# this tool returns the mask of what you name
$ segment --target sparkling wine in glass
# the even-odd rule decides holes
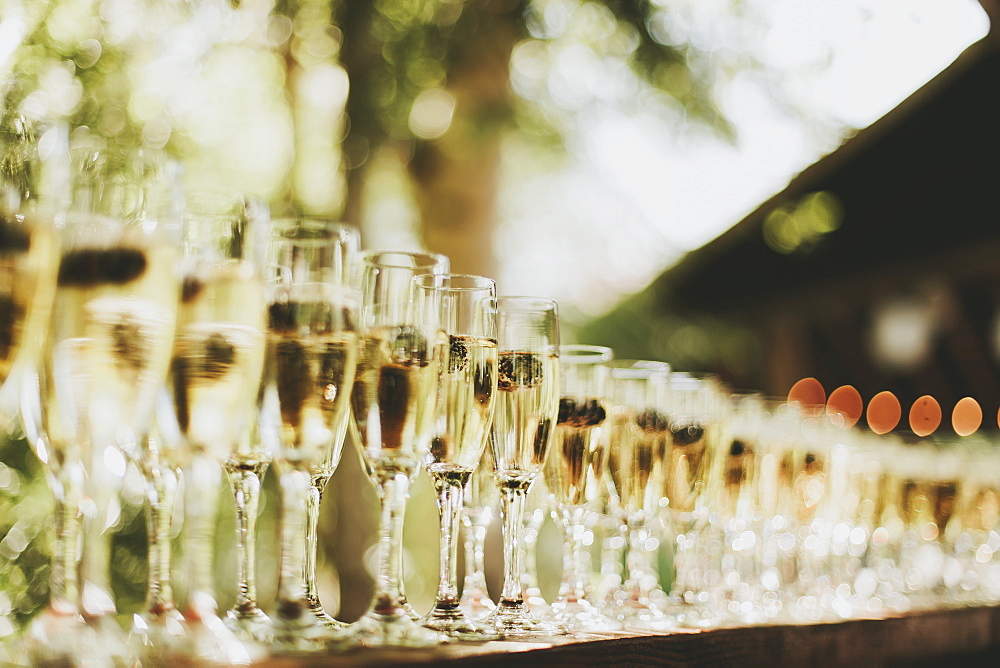
[[[34,384],[24,388],[23,413],[29,438],[50,479],[58,503],[54,577],[61,577],[49,607],[33,621],[26,634],[30,662],[42,664],[90,660],[131,661],[135,658],[113,616],[116,611],[109,580],[109,529],[114,525],[116,497],[126,470],[126,456],[135,457],[146,438],[155,400],[166,375],[173,338],[179,290],[175,272],[176,249],[159,226],[131,227],[120,219],[73,213],[58,215],[60,254],[52,314]]]
[[[189,629],[178,651],[192,660],[238,662],[259,648],[240,641],[218,616],[213,573],[216,521],[223,468],[232,457],[251,462],[263,458],[252,442],[255,415],[264,362],[265,323],[263,265],[268,233],[268,218],[265,211],[252,211],[242,197],[201,193],[191,200],[185,217],[181,266],[182,286],[175,340],[166,390],[173,411],[161,421],[163,434],[176,429],[180,439],[163,439],[176,443],[183,472],[184,490],[186,605],[183,612]],[[154,542],[169,542],[169,535],[154,535]],[[148,459],[157,467],[157,452],[150,452]]]
[[[434,413],[431,419],[430,446],[424,457],[425,469],[433,480],[437,494],[441,536],[438,592],[434,605],[424,620],[424,625],[454,638],[480,641],[500,638],[493,630],[468,620],[460,606],[456,573],[459,527],[464,500],[465,489],[481,459],[491,421],[497,381],[497,323],[495,282],[491,279],[479,276],[447,274],[427,274],[414,278],[414,307],[418,310],[430,309],[435,312],[439,326],[438,349],[439,365]]]
[[[51,221],[44,215],[26,214],[0,207],[0,388],[4,387],[21,360],[33,363],[36,359],[49,317],[54,290],[57,259],[55,232]]]
[[[493,449],[496,482],[500,488],[505,560],[503,589],[497,607],[485,621],[506,637],[535,637],[566,632],[561,626],[535,618],[524,603],[521,584],[520,541],[525,497],[541,470],[550,446],[558,414],[559,392],[559,332],[557,303],[552,300],[528,297],[501,297],[498,301],[499,329],[498,394],[495,402],[493,432],[490,443]]]
[[[713,486],[721,482],[722,453],[732,445],[728,430],[727,395],[720,381],[714,376],[675,372],[671,374],[666,405],[668,441],[663,463],[662,490],[675,539],[674,550],[674,577],[668,611],[678,625],[700,628],[715,626],[719,620],[718,610],[708,601],[700,567],[708,557],[704,553],[707,534],[712,528]]]
[[[544,477],[553,509],[553,516],[563,533],[563,574],[557,599],[551,606],[556,620],[571,631],[608,631],[620,628],[620,624],[599,612],[587,598],[587,582],[581,569],[588,498],[587,488],[594,464],[604,458],[608,427],[609,369],[607,365],[613,358],[613,351],[608,347],[573,344],[560,346],[560,391],[559,410],[554,439],[545,462]]]
[[[26,214],[19,197],[12,194],[8,201],[0,202],[0,412],[0,439],[20,430],[21,419],[17,409],[21,369],[33,370],[38,362],[39,344],[43,339],[47,328],[55,284],[56,266],[58,260],[55,233],[48,216]],[[50,580],[50,608],[71,610],[75,602],[69,601],[67,589],[62,587],[65,569],[71,566],[63,554],[56,554],[52,566]],[[58,538],[63,535],[68,513],[59,486],[49,470],[48,477],[55,501],[56,547],[65,552],[66,543]],[[0,663],[18,658],[7,654],[8,637],[0,638]],[[8,612],[0,613],[0,624],[8,624]],[[9,644],[12,652],[18,650],[14,642]],[[7,191],[6,184],[0,182],[0,190]]]
[[[610,431],[608,447],[608,471],[616,502],[612,506],[619,514],[619,522],[625,533],[627,549],[625,582],[623,587],[612,595],[607,613],[627,625],[643,628],[660,628],[668,621],[654,603],[651,595],[658,581],[651,548],[657,543],[653,524],[658,515],[663,475],[663,461],[669,438],[668,420],[663,412],[671,369],[666,363],[641,360],[617,360],[610,363],[611,387]]]
[[[341,225],[305,220],[291,226],[281,225],[272,240],[272,262],[277,274],[269,287],[265,387],[261,410],[261,429],[278,447],[272,463],[280,479],[281,509],[281,540],[278,594],[273,620],[274,646],[283,651],[313,651],[325,648],[339,633],[315,611],[318,599],[311,597],[309,535],[315,526],[309,508],[315,502],[316,479],[328,480],[340,462],[350,413],[350,399],[358,358],[358,295],[344,282],[351,245]]]
[[[360,279],[362,292],[361,343],[352,397],[352,410],[363,458],[379,494],[381,521],[379,531],[379,563],[371,608],[353,625],[352,640],[366,646],[425,646],[439,643],[448,637],[424,627],[410,615],[401,587],[402,525],[411,479],[428,454],[437,398],[441,358],[447,343],[440,329],[439,316],[435,309],[416,307],[413,298],[413,279],[420,274],[444,272],[427,271],[426,267],[445,268],[448,262],[443,256],[389,251],[372,251],[363,254]]]
[[[325,610],[320,599],[317,581],[318,534],[321,503],[324,491],[339,462],[345,435],[338,432],[335,438],[334,457],[323,465],[312,468],[311,486],[306,508],[305,570],[303,584],[310,611],[321,623],[336,632],[346,628],[347,624],[336,619]],[[329,251],[332,255],[327,270],[331,280],[342,285],[350,285],[359,250],[359,235],[356,229],[348,225],[330,220],[308,218],[303,220],[293,219],[283,219],[275,222],[276,227],[287,228],[300,224],[313,227],[322,226],[331,240]],[[240,491],[253,504],[260,489],[259,476],[256,481],[245,471],[232,470],[230,480],[238,480]],[[347,427],[349,430],[351,421],[347,419]],[[246,513],[249,518],[249,505]]]

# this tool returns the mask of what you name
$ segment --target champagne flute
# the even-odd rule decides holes
[[[180,173],[178,164],[159,151],[146,148],[135,149],[111,145],[75,147],[72,152],[74,173],[71,209],[100,215],[120,216],[128,226],[146,228],[160,226],[174,236],[181,227]],[[159,429],[159,419],[154,419],[149,433],[130,455],[131,462],[143,476],[148,504],[147,525],[147,593],[145,611],[133,617],[132,638],[141,654],[151,659],[172,647],[176,639],[183,634],[182,617],[175,603],[171,578],[172,553],[171,534],[180,468],[180,438],[171,439]],[[173,414],[168,403],[154,410],[154,414]],[[179,436],[175,428],[170,435]]]
[[[349,418],[350,393],[358,360],[357,293],[344,283],[352,245],[342,226],[314,220],[303,220],[293,225],[282,225],[272,240],[273,265],[279,269],[268,299],[268,336],[265,384],[261,410],[262,435],[278,444],[273,463],[280,480],[281,508],[281,545],[277,605],[273,623],[274,647],[286,651],[313,651],[325,648],[338,633],[313,611],[317,602],[309,598],[307,538],[310,531],[309,509],[317,478],[330,478],[340,461]]]
[[[731,445],[726,411],[728,402],[721,383],[715,376],[673,372],[670,377],[665,407],[669,439],[664,457],[662,497],[667,500],[667,510],[675,537],[674,554],[675,573],[668,610],[678,625],[701,628],[713,626],[719,622],[719,614],[709,603],[700,568],[706,556],[701,551],[705,542],[703,534],[710,527],[711,503],[715,487],[721,480],[722,453]]]
[[[23,357],[30,364],[36,360],[39,349],[38,343],[47,324],[54,292],[57,257],[57,243],[51,215],[30,213],[38,207],[38,178],[39,162],[34,134],[30,125],[20,114],[0,114],[0,391],[9,387],[7,381]]]
[[[498,389],[491,442],[496,469],[495,477],[501,491],[501,517],[503,521],[505,565],[504,585],[497,607],[485,621],[506,637],[535,637],[566,632],[561,626],[540,620],[531,615],[524,602],[521,584],[520,542],[525,497],[542,468],[549,447],[558,413],[559,385],[559,338],[557,304],[552,300],[528,297],[503,297],[498,300],[499,335]]]
[[[666,616],[654,605],[651,595],[657,579],[648,545],[655,542],[651,529],[658,514],[663,474],[663,461],[669,436],[667,419],[663,412],[671,369],[667,363],[641,360],[617,360],[609,364],[612,385],[608,472],[616,497],[615,509],[619,514],[619,521],[627,537],[625,586],[614,594],[608,613],[626,625],[644,628],[661,628],[667,623]]]
[[[543,477],[535,481],[525,496],[519,546],[520,574],[523,600],[530,613],[542,620],[548,620],[551,613],[551,607],[542,594],[538,574],[538,549],[540,533],[545,521],[551,514],[548,491]]]
[[[53,483],[59,512],[56,559],[63,562],[55,570],[68,579],[48,609],[33,621],[27,633],[28,655],[32,662],[133,661],[124,636],[113,619],[115,608],[109,584],[108,531],[117,517],[115,498],[126,469],[125,453],[133,458],[146,436],[155,400],[168,370],[179,291],[175,273],[176,252],[160,225],[129,226],[119,219],[70,212],[60,217],[61,254],[52,314],[36,382],[24,395],[23,410],[30,440]],[[80,581],[74,575],[78,558],[82,562]]]
[[[553,517],[562,529],[564,546],[563,575],[557,600],[551,605],[555,619],[571,631],[608,631],[620,628],[620,624],[604,616],[587,600],[587,588],[581,568],[584,537],[588,479],[594,466],[603,471],[600,463],[606,452],[609,361],[613,359],[613,351],[606,347],[574,344],[560,346],[560,389],[559,410],[554,442],[545,461],[544,477],[553,507]]]
[[[218,616],[213,574],[215,527],[223,467],[230,458],[252,457],[251,436],[264,359],[263,263],[269,222],[266,213],[252,210],[244,199],[219,193],[201,193],[190,199],[184,226],[181,302],[167,392],[173,411],[162,411],[162,432],[175,431],[181,438],[172,440],[180,451],[184,482],[186,603],[184,615],[189,628],[177,652],[191,659],[221,662],[243,662],[258,647],[241,642]],[[153,534],[155,544],[169,543],[169,536]]]
[[[438,313],[432,309],[416,309],[412,301],[414,276],[427,273],[443,273],[448,261],[441,255],[387,251],[373,251],[363,254],[361,270],[362,306],[362,333],[357,372],[352,395],[352,409],[363,457],[378,492],[381,508],[379,539],[379,562],[376,589],[370,609],[354,625],[351,638],[365,646],[428,646],[448,638],[422,626],[410,616],[401,588],[402,525],[410,482],[430,447],[429,437],[436,399],[440,360],[445,344],[439,333]]]
[[[23,118],[0,115],[0,251],[0,412],[0,432],[10,433],[19,429],[20,416],[17,410],[20,368],[33,368],[38,361],[39,344],[48,325],[55,284],[57,253],[55,233],[50,217],[27,213],[32,206],[35,186],[32,179],[35,163],[34,138]],[[50,473],[49,480],[55,499],[56,547],[62,551],[54,555],[50,579],[50,608],[72,610],[71,594],[73,586],[63,587],[73,563],[66,560],[64,529],[73,522],[66,521],[67,507],[54,478]],[[7,648],[18,649],[15,642],[8,643],[7,633],[0,640],[0,663],[17,658],[6,653]],[[7,612],[0,614],[0,624],[8,625]],[[7,143],[12,134],[16,140]]]
[[[333,631],[341,631],[348,625],[336,619],[325,610],[320,600],[317,582],[318,529],[322,495],[339,462],[345,436],[341,431],[335,435],[335,458],[328,465],[313,467],[310,492],[307,499],[306,512],[305,569],[303,582],[305,597],[309,604],[309,612]],[[334,242],[330,247],[334,255],[331,271],[338,276],[336,280],[343,285],[349,285],[352,278],[350,274],[359,252],[359,236],[356,229],[348,225],[330,221],[320,222],[316,219],[307,220],[306,225],[323,225]],[[247,499],[255,503],[260,487],[259,476],[256,481],[240,472],[242,492],[248,495]],[[296,224],[296,219],[285,219],[277,224],[287,226]],[[341,429],[348,429],[352,420],[348,419]]]
[[[467,619],[459,604],[456,570],[459,526],[464,500],[464,491],[481,459],[492,416],[497,380],[497,335],[496,292],[494,280],[479,276],[447,274],[426,274],[414,278],[414,308],[435,311],[443,345],[439,361],[438,390],[431,424],[430,447],[424,458],[425,467],[436,488],[441,533],[439,583],[435,603],[424,620],[425,626],[458,639],[482,641],[501,637],[487,629]]]

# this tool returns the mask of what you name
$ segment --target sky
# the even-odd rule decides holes
[[[602,108],[578,124],[580,131],[568,138],[572,159],[568,168],[520,183],[509,182],[497,243],[503,266],[499,279],[508,293],[544,294],[560,300],[564,314],[579,321],[605,312],[622,298],[641,289],[678,258],[722,233],[787,184],[797,173],[837,147],[847,136],[877,120],[954,60],[969,45],[986,34],[989,22],[977,0],[747,0],[751,19],[734,15],[723,0],[672,0],[673,16],[680,16],[688,37],[704,49],[748,49],[772,71],[772,79],[736,75],[717,92],[717,103],[735,125],[738,139],[732,144],[705,131],[666,122],[660,113]]]

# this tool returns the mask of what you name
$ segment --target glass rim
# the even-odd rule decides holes
[[[670,364],[659,360],[637,359],[613,359],[607,363],[612,377],[618,379],[670,378],[674,373]]]
[[[611,362],[614,358],[613,348],[589,344],[564,344],[559,346],[560,358],[568,364],[601,363],[606,363]]]
[[[450,264],[448,257],[444,254],[427,251],[417,251],[389,250],[380,249],[376,250],[366,250],[361,252],[361,259],[362,263],[374,264],[371,259],[383,256],[390,257],[395,256],[426,259],[428,262],[406,264],[401,262],[399,263],[378,263],[378,266],[388,268],[412,269],[425,267],[430,268],[440,264],[443,259],[448,267]],[[425,273],[434,273],[432,272],[421,272],[420,276]]]
[[[327,245],[336,240],[347,243],[357,239],[358,235],[353,227],[345,223],[313,217],[282,217],[270,219],[270,226],[273,231],[273,239],[279,243],[291,243],[304,246],[320,246]],[[300,236],[304,231],[307,236]],[[308,235],[310,232],[316,234]]]
[[[494,279],[485,276],[472,274],[459,274],[445,273],[441,274],[427,273],[422,273],[412,277],[413,284],[422,289],[437,291],[474,292],[493,288],[494,292],[496,284]],[[455,285],[451,284],[454,279],[471,279],[469,285]],[[449,285],[427,285],[432,281],[436,282],[447,278]]]
[[[558,305],[556,300],[550,298],[516,295],[503,295],[497,297],[498,307],[502,309],[505,306],[521,306],[518,310],[528,311],[529,310],[546,310],[557,311]]]

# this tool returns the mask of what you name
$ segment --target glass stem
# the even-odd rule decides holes
[[[230,464],[227,471],[234,497],[237,538],[237,591],[234,609],[239,613],[254,613],[258,608],[255,573],[256,553],[256,527],[261,489],[261,479],[268,464],[263,464],[256,467],[248,468]]]
[[[221,481],[221,468],[217,462],[201,454],[195,454],[185,474],[185,520],[186,528],[185,570],[187,575],[188,597],[186,617],[192,617],[196,620],[217,615],[214,583],[214,545],[216,529],[216,519]]]
[[[504,568],[504,582],[501,597],[501,604],[507,606],[523,606],[523,597],[521,585],[521,566],[520,541],[524,503],[527,489],[510,487],[504,484],[501,488],[501,513],[504,550],[506,556]]]
[[[124,455],[112,446],[95,446],[86,481],[81,506],[83,518],[83,542],[80,547],[82,590],[82,611],[86,617],[97,617],[115,613],[115,607],[109,584],[109,542],[111,529],[117,521],[117,501],[116,496],[121,484],[121,477],[111,472],[104,461],[116,456],[124,459]]]
[[[318,527],[320,509],[323,491],[331,476],[327,475],[314,475],[311,479],[310,489],[306,502],[306,515],[307,519],[306,530],[305,578],[304,585],[305,597],[309,604],[310,608],[316,611],[322,610],[318,592],[317,579]]]
[[[645,580],[647,576],[647,567],[648,563],[645,545],[647,534],[644,520],[638,516],[633,516],[628,519],[629,545],[626,559],[627,567],[627,580],[625,586],[630,598],[635,601],[644,601],[646,597],[646,591]]]
[[[560,585],[559,598],[568,603],[575,603],[585,598],[586,591],[580,566],[581,562],[581,542],[583,530],[582,521],[582,509],[578,507],[565,507],[560,509],[560,522],[563,532],[563,577]]]
[[[287,470],[282,470],[280,474],[281,504],[281,543],[278,591],[279,607],[279,616],[297,617],[302,611],[297,604],[304,607],[308,605],[305,599],[306,545],[306,535],[308,520],[307,511],[308,499],[312,489],[311,477],[308,471],[288,466]]]
[[[52,570],[50,576],[50,608],[58,613],[69,614],[76,611],[80,600],[79,577],[79,556],[78,545],[81,527],[80,502],[84,481],[83,470],[78,466],[69,465],[58,476],[54,475],[49,476],[54,499],[55,540],[53,547]]]
[[[464,500],[464,480],[457,484],[435,476],[434,482],[437,493],[437,502],[439,517],[441,542],[440,549],[439,580],[435,608],[458,609],[457,567],[459,526]]]
[[[400,583],[402,563],[402,535],[405,506],[409,484],[409,478],[405,473],[397,472],[379,476],[379,483],[381,507],[381,522],[379,534],[379,568],[376,586],[374,613],[380,615],[406,615]]]
[[[148,578],[146,608],[148,613],[155,616],[160,616],[175,610],[171,576],[172,552],[171,533],[177,486],[177,474],[171,467],[153,463],[146,472],[147,497],[149,506],[148,515]]]
[[[465,530],[464,546],[465,550],[466,572],[463,588],[463,598],[474,605],[478,602],[487,597],[487,585],[485,579],[485,541],[487,530],[485,525],[468,514],[463,514],[462,519]]]

